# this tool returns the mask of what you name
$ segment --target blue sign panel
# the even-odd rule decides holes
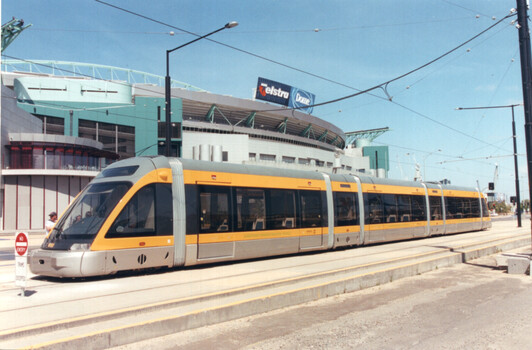
[[[306,91],[284,84],[263,78],[259,77],[257,87],[255,98],[275,103],[297,109],[308,113],[312,113],[313,107],[308,107],[315,104],[315,95]]]
[[[291,86],[259,77],[258,81],[256,94],[255,98],[283,105],[288,107],[290,96]]]
[[[308,107],[314,105],[315,101],[315,95],[306,91],[302,90],[298,88],[292,87],[290,94],[289,107],[298,109],[304,111],[308,113],[312,113],[313,107]]]

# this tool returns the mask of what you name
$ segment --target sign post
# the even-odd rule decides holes
[[[15,240],[15,285],[21,287],[21,296],[25,297],[25,293],[27,274],[27,257],[28,249],[29,245],[28,236],[25,232],[16,233]]]

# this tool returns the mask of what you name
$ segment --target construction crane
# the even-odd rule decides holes
[[[20,20],[13,17],[13,19],[2,25],[2,35],[1,52],[3,52],[16,38],[22,31],[30,27],[33,24],[29,24],[24,27],[24,20],[20,19]]]

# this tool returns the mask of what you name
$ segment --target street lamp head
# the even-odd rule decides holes
[[[238,22],[234,21],[227,23],[225,26],[226,29],[234,28],[234,27],[238,26]]]

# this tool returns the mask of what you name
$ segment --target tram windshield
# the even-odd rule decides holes
[[[61,241],[70,241],[70,245],[75,241],[91,242],[109,215],[116,205],[133,184],[126,182],[107,182],[105,183],[97,183],[87,186],[56,224],[48,239],[43,244],[43,248],[70,249],[69,244],[62,244]]]

